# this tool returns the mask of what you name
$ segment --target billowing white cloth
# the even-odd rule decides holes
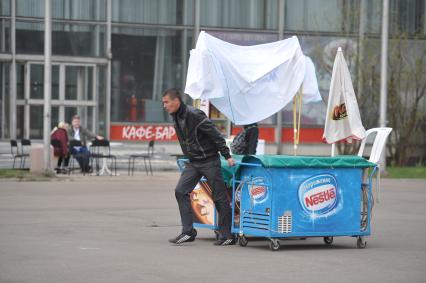
[[[280,110],[291,101],[303,83],[303,102],[312,102],[322,100],[319,92],[313,63],[309,58],[303,55],[297,37],[266,44],[250,46],[238,46],[218,39],[202,31],[198,38],[196,48],[191,50],[189,62],[185,92],[195,99],[207,99],[234,123],[238,125],[244,125],[260,121],[267,118]]]
[[[340,47],[335,58],[330,86],[327,111],[323,139],[330,144],[340,141],[352,142],[352,138],[359,140],[365,138],[365,128],[363,127],[357,101],[351,80],[350,73],[342,52]]]

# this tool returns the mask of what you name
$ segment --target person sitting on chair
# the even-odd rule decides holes
[[[77,158],[76,158],[79,164],[82,171],[85,172],[90,172],[91,170],[89,165],[90,153],[87,148],[87,139],[97,139],[102,141],[103,137],[99,135],[96,135],[87,129],[81,126],[80,116],[74,115],[72,118],[72,125],[68,131],[68,138],[71,142],[71,140],[76,140],[81,141],[82,147],[75,147],[69,150],[75,153],[79,153]]]

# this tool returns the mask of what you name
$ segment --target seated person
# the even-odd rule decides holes
[[[95,139],[102,140],[103,138],[102,136],[96,135],[87,129],[81,126],[80,123],[81,123],[80,118],[77,114],[72,117],[72,122],[71,126],[68,131],[68,138],[71,142],[71,140],[77,140],[82,143],[82,147],[75,147],[69,150],[75,153],[79,153],[76,158],[81,168],[82,172],[90,172],[91,170],[89,163],[90,159],[90,153],[87,148],[87,143],[88,139]]]

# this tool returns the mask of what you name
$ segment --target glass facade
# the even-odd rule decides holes
[[[9,64],[0,62],[0,138],[5,138],[9,137],[9,116],[10,110],[9,112],[10,106],[10,75]]]
[[[0,53],[6,53],[10,52],[10,20],[6,19],[0,19]]]
[[[39,22],[19,21],[17,19],[16,26],[16,54],[37,54],[42,55],[44,52],[44,26],[43,22]]]
[[[277,15],[278,0],[201,0],[201,6],[200,21],[202,26],[211,27],[241,28],[248,29],[277,29],[278,26],[277,21]]]
[[[106,16],[107,0],[52,0],[52,17],[55,19],[71,20],[92,21],[99,21],[103,22],[106,21]]]
[[[10,16],[11,11],[10,6],[11,3],[10,0],[0,0],[0,16]]]
[[[112,0],[112,21],[122,23],[138,23],[162,25],[180,25],[186,22],[188,22],[192,14],[192,10],[190,10],[189,1],[151,0]]]
[[[181,31],[125,28],[114,28],[112,36],[112,48],[113,58],[112,63],[111,122],[169,122],[169,115],[162,109],[161,98],[162,91],[167,88],[174,87],[182,88],[182,69],[183,61],[181,48],[183,39]]]
[[[106,4],[107,0],[52,0],[52,19],[71,20],[106,21]],[[19,17],[44,18],[44,1],[36,0],[16,0],[16,15]]]
[[[88,57],[104,57],[106,53],[106,26],[99,24],[80,24],[58,23],[54,23],[52,29],[52,54],[57,55],[77,56]]]
[[[298,31],[332,32],[352,32],[357,30],[357,21],[359,14],[359,1],[333,0],[303,0],[301,1],[286,1],[285,14],[285,28],[289,30]]]
[[[361,0],[286,0],[282,11],[278,0],[52,0],[52,126],[60,120],[68,121],[77,113],[84,116],[83,123],[104,135],[108,133],[111,124],[127,125],[158,124],[170,123],[170,116],[164,112],[161,103],[161,95],[164,89],[171,87],[184,88],[189,52],[194,44],[194,31],[205,30],[214,36],[235,44],[250,45],[277,41],[280,37],[279,30],[283,29],[283,38],[298,35],[304,53],[312,59],[316,69],[321,94],[326,102],[335,50],[342,45],[355,82],[358,70],[370,70],[370,63],[378,65],[377,44],[381,29],[382,0],[365,0],[365,8],[361,12]],[[0,0],[0,44],[1,138],[9,137],[11,115],[16,115],[16,134],[20,137],[41,138],[41,130],[32,128],[42,125],[43,74],[44,34],[44,0],[15,0],[16,15],[12,15],[11,0]],[[393,36],[401,34],[424,41],[426,33],[426,5],[424,0],[390,0],[390,32]],[[314,105],[304,105],[302,109],[302,122],[305,127],[321,127],[324,122],[326,104],[322,102]],[[16,73],[14,97],[17,101],[16,108],[10,109],[10,77],[12,49],[11,21],[16,18]],[[365,40],[367,64],[358,62],[360,18],[365,18]],[[283,110],[283,125],[292,126],[291,105]],[[267,127],[276,127],[278,118],[274,115],[260,123]],[[213,118],[223,129],[227,127],[227,120],[217,112]],[[371,76],[365,75],[365,90],[372,91],[377,82],[372,82]],[[110,17],[107,10],[110,5]],[[279,27],[280,21],[285,26]]]

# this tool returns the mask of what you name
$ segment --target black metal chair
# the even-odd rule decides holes
[[[105,139],[101,139],[103,140],[93,140],[90,149],[91,147],[91,165],[93,169],[94,167],[93,161],[96,161],[96,172],[98,176],[99,174],[99,161],[102,160],[106,159],[106,162],[109,158],[111,160],[111,164],[114,168],[113,167],[116,176],[117,174],[117,161],[116,163],[117,158],[116,156],[111,154],[110,142]],[[111,174],[112,176],[112,172],[111,170]]]
[[[76,169],[83,169],[79,167],[81,166],[77,167],[79,168],[75,167],[75,160],[77,160],[79,158],[83,158],[85,154],[86,153],[77,152],[79,151],[74,150],[75,147],[80,148],[83,146],[80,140],[72,140],[70,141],[69,142],[69,151],[70,157],[68,175],[70,175],[72,171],[73,171]],[[84,176],[86,174],[85,170],[82,170]]]
[[[13,169],[15,169],[15,165],[16,159],[20,159],[20,163],[19,168],[23,168],[23,158],[24,158],[19,149],[18,144],[16,140],[10,140],[11,150],[11,154],[13,158]]]
[[[147,176],[148,174],[148,169],[146,161],[148,160],[150,173],[153,175],[152,167],[151,162],[151,158],[153,157],[154,151],[154,141],[150,141],[148,145],[147,153],[145,154],[134,154],[129,156],[128,169],[128,174],[129,176],[134,174],[135,160],[138,158],[143,158],[146,172]]]
[[[26,159],[30,157],[31,141],[28,139],[22,139],[21,142],[21,154],[23,159],[21,168],[24,168],[25,166]]]

